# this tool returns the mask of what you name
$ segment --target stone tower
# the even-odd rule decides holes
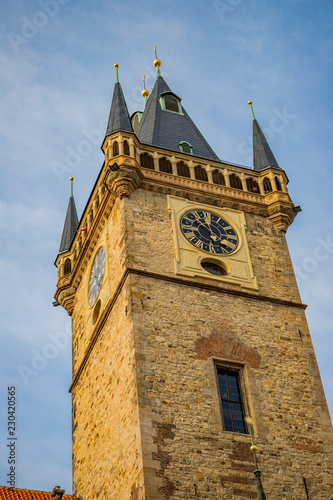
[[[242,499],[265,498],[272,500],[330,500],[333,496],[331,423],[305,315],[284,234],[298,211],[288,195],[286,173],[280,168],[253,113],[254,169],[223,162],[218,158],[161,75],[159,59],[154,60],[158,76],[150,97],[144,89],[145,109],[130,116],[117,75],[106,134],[102,147],[105,160],[79,223],[71,193],[60,250],[56,262],[59,274],[55,298],[72,316],[73,357],[72,403],[74,495],[81,494],[84,500]],[[262,472],[262,491],[258,469],[254,477],[255,459]]]

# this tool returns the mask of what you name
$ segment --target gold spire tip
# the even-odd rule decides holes
[[[69,179],[71,181],[75,180],[73,179],[75,178],[71,176]]]
[[[160,67],[161,65],[162,64],[160,59],[155,59],[153,63],[154,67]]]
[[[250,99],[248,102],[248,105],[252,105],[253,103]]]
[[[256,453],[257,451],[258,453],[258,449],[255,445],[251,445],[250,450],[251,451]]]
[[[147,97],[148,99],[149,95],[149,91],[147,89],[143,89],[141,93],[142,97],[146,98]]]
[[[119,66],[118,62],[117,64],[116,62],[114,65],[115,68],[118,68]]]

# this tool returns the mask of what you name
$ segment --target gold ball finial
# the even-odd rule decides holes
[[[248,103],[248,105],[252,105],[253,104],[251,100],[249,100]]]
[[[149,91],[147,89],[143,89],[141,93],[142,97],[146,98],[147,97],[148,99],[149,95]]]
[[[258,450],[257,446],[253,445],[251,445],[250,450],[253,452],[257,452]]]
[[[118,68],[119,66],[118,62],[117,64],[116,62],[114,65],[115,68]]]
[[[153,63],[154,67],[160,67],[161,65],[162,64],[160,59],[155,59]]]
[[[71,176],[69,179],[71,181],[75,180],[73,179],[75,178]]]

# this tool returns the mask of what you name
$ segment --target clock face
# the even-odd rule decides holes
[[[89,284],[88,300],[90,307],[94,304],[97,298],[101,285],[103,277],[105,264],[105,251],[102,246],[98,251],[94,260],[93,266],[92,266]]]
[[[219,255],[232,253],[237,249],[239,242],[237,234],[233,227],[226,221],[217,215],[205,210],[192,210],[185,213],[180,220],[180,228],[185,238],[194,246],[199,249],[209,253]]]

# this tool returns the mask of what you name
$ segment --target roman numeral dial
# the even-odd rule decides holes
[[[96,300],[100,290],[104,273],[105,263],[105,251],[102,246],[98,251],[94,260],[93,265],[91,271],[89,284],[88,295],[88,302],[91,308]]]
[[[238,236],[234,228],[226,221],[217,215],[207,211],[199,210],[192,210],[185,213],[180,220],[180,227],[183,235],[193,246],[208,253],[218,255],[229,254],[233,252],[238,248],[239,242]]]

